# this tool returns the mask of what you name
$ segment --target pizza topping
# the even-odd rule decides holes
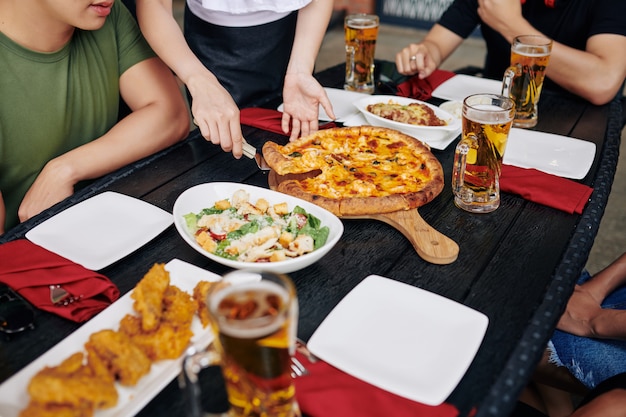
[[[414,125],[427,126],[443,126],[448,125],[446,121],[441,119],[437,116],[432,108],[422,103],[411,103],[408,105],[404,105],[391,101],[384,103],[377,103],[368,105],[366,110],[373,114],[393,121]]]
[[[383,213],[419,207],[438,195],[443,187],[443,169],[426,144],[395,130],[370,126],[360,126],[322,130],[282,146],[268,141],[263,148],[264,157],[274,172],[280,176],[275,188],[279,191],[298,197],[319,205],[340,216]],[[295,152],[309,157],[294,157]]]

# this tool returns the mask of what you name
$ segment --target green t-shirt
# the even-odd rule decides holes
[[[116,2],[102,29],[94,31],[76,30],[70,42],[58,51],[50,53],[40,53],[21,47],[0,32],[0,185],[7,211],[6,230],[18,224],[17,210],[25,194],[43,167],[49,160],[95,139],[107,132],[117,122],[119,101],[119,78],[122,73],[137,63],[155,55],[143,37],[134,19],[121,3]]]

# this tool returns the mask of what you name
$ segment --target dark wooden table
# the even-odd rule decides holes
[[[541,97],[539,130],[592,141],[598,146],[591,172],[581,181],[595,188],[583,215],[572,215],[530,202],[512,194],[504,194],[499,210],[487,215],[470,214],[454,207],[450,181],[454,143],[445,150],[434,152],[444,166],[446,186],[437,198],[419,211],[428,223],[457,242],[461,248],[458,259],[450,265],[433,265],[422,260],[405,237],[386,223],[369,220],[344,220],[345,232],[338,244],[326,257],[310,267],[290,274],[296,284],[300,303],[299,336],[306,341],[329,312],[353,287],[370,274],[378,274],[431,291],[485,313],[490,321],[484,341],[468,371],[447,401],[457,406],[464,416],[476,407],[479,416],[506,416],[514,405],[518,395],[530,377],[591,249],[611,188],[619,151],[621,105],[617,100],[608,105],[597,107],[575,98],[562,96],[545,91]],[[185,142],[94,182],[60,204],[0,236],[0,243],[22,237],[32,227],[73,204],[106,190],[120,192],[146,201],[171,212],[175,200],[183,191],[196,184],[218,181],[232,181],[268,187],[267,174],[259,171],[253,161],[245,158],[238,161],[203,139],[194,130]],[[217,273],[225,273],[226,269],[202,256],[183,242],[172,225],[149,244],[101,271],[116,283],[122,293],[129,292],[152,264],[178,258]],[[76,329],[76,324],[43,312],[37,312],[37,328],[0,343],[0,382],[4,381]],[[183,400],[176,381],[172,381],[139,415],[146,416],[171,416],[183,414]],[[201,377],[206,390],[214,394],[207,397],[205,407],[216,409],[224,406],[225,399],[218,370],[210,370]],[[259,149],[267,139],[285,143],[286,137],[244,126],[244,136]],[[341,88],[344,67],[339,65],[317,75],[323,85]]]

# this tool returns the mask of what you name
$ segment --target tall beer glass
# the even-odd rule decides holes
[[[511,47],[511,65],[505,72],[503,80],[502,95],[512,98],[515,102],[516,114],[513,126],[524,128],[534,127],[538,121],[538,104],[546,70],[550,57],[552,45],[552,40],[540,35],[523,35],[515,38]]]
[[[184,368],[188,383],[196,387],[191,392],[199,392],[193,377],[198,363],[211,364],[220,362],[230,405],[229,417],[255,417],[259,416],[296,417],[301,415],[295,396],[295,388],[291,374],[291,355],[295,353],[295,346],[298,315],[298,304],[294,285],[286,275],[263,272],[234,271],[224,277],[209,294],[207,304],[213,332],[215,336],[214,344],[215,352],[210,350],[190,355],[185,359]],[[198,407],[198,397],[192,403]],[[201,414],[193,411],[192,415]]]
[[[470,212],[479,213],[486,213],[496,210],[500,204],[499,180],[502,162],[509,134],[515,113],[515,106],[513,100],[507,97],[491,94],[477,94],[467,97],[464,101],[462,111],[462,137],[455,150],[452,181],[453,192],[455,197],[454,202],[458,207]]]
[[[354,14],[346,16],[344,23],[345,37],[346,61],[346,69],[344,89],[351,91],[361,92],[370,94],[374,92],[374,63],[375,49],[379,26],[379,20],[378,16],[369,14]]]

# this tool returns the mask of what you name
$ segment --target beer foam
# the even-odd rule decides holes
[[[491,104],[478,104],[464,110],[464,117],[474,122],[484,124],[500,124],[509,122],[513,119],[509,116],[509,112],[501,107]]]
[[[275,316],[260,315],[254,315],[250,318],[241,320],[219,317],[219,324],[220,332],[232,337],[247,339],[254,339],[270,335],[281,327],[287,319],[284,312],[285,308],[289,308],[289,294],[287,290],[274,282],[266,281],[258,281],[256,282],[250,282],[246,284],[227,287],[210,300],[209,307],[213,314],[219,316],[216,312],[220,303],[228,296],[239,293],[260,292],[264,294],[268,294],[277,295],[281,300],[283,306]],[[265,310],[265,305],[261,305],[260,310]]]
[[[373,28],[378,26],[378,23],[370,19],[360,19],[356,18],[358,19],[351,19],[347,24],[348,27],[355,29],[362,29]]]

